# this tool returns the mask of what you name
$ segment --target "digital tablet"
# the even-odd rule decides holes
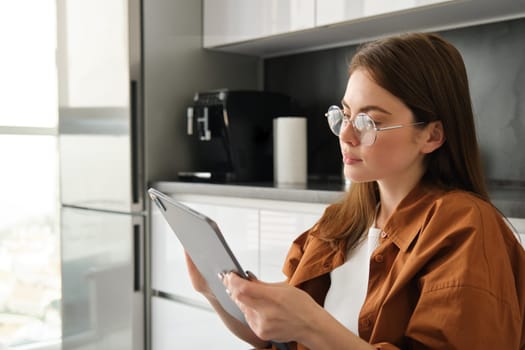
[[[228,295],[222,282],[218,277],[219,273],[235,272],[242,277],[248,279],[248,277],[242,268],[226,242],[217,224],[211,219],[179,202],[157,190],[150,188],[148,192],[152,200],[156,205],[190,257],[206,281],[223,308],[234,317],[246,324],[244,316],[238,307]]]

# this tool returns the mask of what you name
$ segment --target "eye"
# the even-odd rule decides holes
[[[371,117],[366,114],[362,113],[361,113],[356,116],[354,123],[355,127],[358,131],[362,132],[373,129],[375,128],[375,124]]]
[[[374,126],[377,127],[382,124],[384,124],[384,122],[376,120],[381,118],[379,117],[375,117],[371,115],[369,115],[369,119],[372,121]]]

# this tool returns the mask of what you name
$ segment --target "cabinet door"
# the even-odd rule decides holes
[[[194,291],[187,273],[183,249],[175,235],[167,224],[157,208],[152,207],[152,288],[157,291],[171,294],[207,304],[206,299]],[[225,239],[241,265],[245,270],[258,271],[258,240],[258,210],[254,209],[231,206],[184,201],[183,203],[207,216],[216,222],[221,230]]]
[[[289,249],[294,239],[302,233],[313,226],[323,213],[325,205],[309,205],[307,209],[294,211],[260,210],[260,233],[261,245],[260,254],[261,258],[260,271],[260,278],[265,281],[282,281],[286,278],[282,272],[282,267]],[[297,204],[294,203],[294,207],[301,207],[301,203]]]
[[[348,0],[325,0],[316,2],[316,25],[319,26],[379,15],[416,8],[432,4],[453,1],[451,0],[399,0],[395,1],[385,0],[366,0],[362,1]]]
[[[204,47],[212,47],[280,34],[313,27],[315,20],[315,0],[281,0],[277,1],[259,0],[204,0]]]
[[[153,296],[151,308],[151,325],[152,335],[151,344],[152,350],[197,349],[215,349],[246,350],[251,346],[235,337],[226,327],[215,312],[200,308]]]

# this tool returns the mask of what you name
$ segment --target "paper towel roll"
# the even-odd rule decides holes
[[[274,165],[274,181],[278,184],[306,184],[307,180],[307,119],[304,117],[279,117],[273,119],[273,133]]]

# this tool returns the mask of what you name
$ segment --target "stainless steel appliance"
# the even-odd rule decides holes
[[[143,199],[149,181],[174,178],[187,157],[183,140],[175,135],[185,133],[184,125],[178,129],[175,123],[185,111],[195,89],[212,89],[217,84],[230,84],[252,89],[257,84],[255,59],[206,54],[201,48],[201,1],[158,0],[146,2],[139,0],[92,1],[57,0],[58,35],[57,58],[59,89],[59,142],[61,210],[62,328],[62,348],[81,350],[150,349],[151,340],[149,275],[148,216],[148,203]],[[238,68],[241,62],[245,68],[236,79],[232,72]],[[207,68],[219,72],[209,79]]]
[[[144,186],[143,167],[143,146],[141,108],[140,16],[139,1],[112,1],[104,4],[93,2],[57,0],[58,34],[57,56],[59,79],[59,139],[61,215],[62,323],[62,349],[144,349],[144,238],[145,216],[142,190]]]
[[[193,104],[187,110],[187,133],[197,141],[193,146],[192,152],[195,158],[194,169],[179,173],[179,178],[187,180],[221,182],[236,181],[273,181],[272,118],[290,113],[290,98],[282,94],[260,91],[246,91],[222,89],[213,91],[195,93]]]

